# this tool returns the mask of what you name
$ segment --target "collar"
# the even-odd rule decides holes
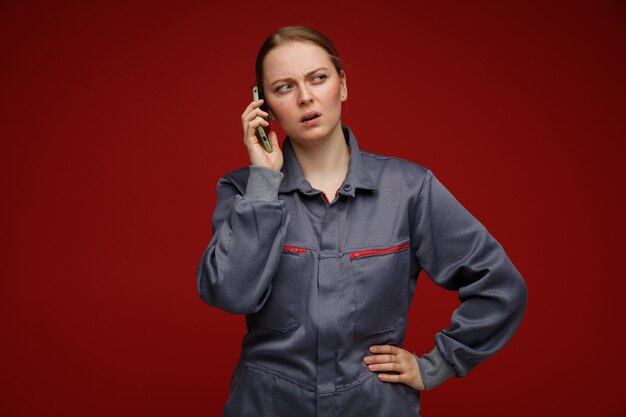
[[[356,188],[372,190],[376,190],[377,186],[368,174],[366,165],[356,139],[350,128],[346,126],[342,126],[343,134],[350,151],[348,171],[345,179],[339,188],[338,193],[347,196],[354,197]],[[282,150],[284,163],[281,170],[284,176],[279,188],[279,193],[284,193],[298,190],[307,195],[311,195],[320,194],[319,190],[314,189],[311,185],[304,177],[302,169],[297,159],[292,147],[290,138],[286,137],[284,141]]]

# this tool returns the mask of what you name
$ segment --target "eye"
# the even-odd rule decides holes
[[[316,83],[323,82],[327,77],[327,75],[325,74],[317,74],[312,78],[313,82],[318,82]]]
[[[278,85],[280,86],[276,87],[275,91],[280,93],[289,91],[289,88],[290,90],[292,86],[289,84],[284,84],[282,85]]]

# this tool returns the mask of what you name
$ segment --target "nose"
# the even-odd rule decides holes
[[[307,87],[304,86],[299,89],[298,103],[301,107],[312,102],[313,101],[313,97]]]

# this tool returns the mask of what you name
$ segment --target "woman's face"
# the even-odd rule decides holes
[[[347,87],[344,72],[338,73],[326,51],[313,43],[303,42],[290,42],[273,49],[266,56],[263,63],[264,77],[263,85],[265,98],[274,118],[290,138],[302,144],[314,144],[325,140],[340,127],[341,103],[347,99]]]

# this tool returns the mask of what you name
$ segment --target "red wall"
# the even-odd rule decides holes
[[[0,268],[0,416],[219,416],[244,329],[242,319],[206,306],[196,295],[195,268],[209,239],[215,186],[220,174],[247,164],[239,117],[250,99],[255,53],[266,35],[277,26],[306,23],[325,32],[335,41],[347,65],[349,96],[343,115],[365,150],[403,157],[429,167],[504,246],[529,285],[529,305],[522,326],[507,347],[462,379],[453,379],[423,397],[423,416],[626,415],[623,376],[626,372],[623,297],[626,286],[624,270],[624,183],[626,124],[626,4],[622,1],[509,1],[357,2],[319,1],[311,3],[279,2],[145,2],[80,1],[36,2],[3,0],[0,4],[0,170],[2,246]],[[435,332],[446,327],[457,297],[422,278],[413,304],[406,347],[420,354],[431,349]]]

